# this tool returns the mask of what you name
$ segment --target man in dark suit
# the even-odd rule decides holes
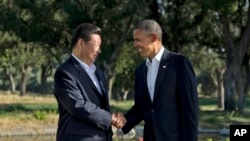
[[[134,126],[144,120],[144,136],[143,134],[144,141],[198,141],[198,99],[196,85],[196,77],[190,60],[182,55],[171,52],[164,48],[162,44],[162,30],[159,24],[153,20],[143,20],[135,28],[133,32],[134,46],[139,52],[142,57],[147,59],[135,69],[135,87],[134,104],[132,108],[124,115],[127,120],[127,124],[122,129],[124,133],[129,132]]]
[[[72,51],[71,56],[62,64],[57,69],[54,76],[54,94],[58,102],[59,114],[58,129],[56,139],[58,141],[112,141],[112,135],[111,126],[112,124],[119,128],[125,123],[120,113],[111,115],[107,93],[107,84],[104,75],[93,63],[100,52],[101,38],[101,29],[93,24],[85,23],[80,25],[74,30],[71,41]]]

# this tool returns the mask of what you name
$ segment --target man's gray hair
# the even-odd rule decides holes
[[[150,19],[145,19],[147,20],[144,20],[140,22],[136,25],[134,29],[140,29],[144,31],[148,34],[156,34],[156,35],[161,42],[162,38],[162,30],[159,24],[155,21]]]

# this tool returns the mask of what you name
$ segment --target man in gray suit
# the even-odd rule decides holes
[[[57,69],[54,76],[54,94],[58,102],[59,114],[58,129],[56,139],[58,141],[112,141],[112,135],[111,124],[115,125],[117,128],[121,128],[126,121],[122,116],[121,113],[111,114],[109,104],[107,92],[107,84],[103,73],[94,64],[96,58],[100,52],[101,40],[101,29],[93,24],[85,23],[78,26],[73,33],[71,42],[72,52],[69,58],[62,64]]]
[[[127,120],[127,124],[122,129],[124,133],[128,132],[137,124],[144,120],[144,141],[198,141],[198,99],[196,87],[196,77],[190,60],[182,55],[171,52],[164,48],[162,44],[162,30],[159,24],[152,20],[143,20],[135,28],[133,32],[134,46],[139,52],[142,57],[147,59],[137,67],[135,73],[135,87],[134,104],[132,108],[124,115]]]

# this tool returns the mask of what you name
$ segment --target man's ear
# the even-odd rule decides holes
[[[78,48],[83,46],[84,44],[84,42],[80,37],[77,42],[77,46]]]
[[[154,42],[158,39],[157,38],[156,34],[151,34],[152,41]]]

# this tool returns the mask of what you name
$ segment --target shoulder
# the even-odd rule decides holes
[[[60,64],[56,70],[55,74],[56,73],[61,72],[61,71],[68,72],[72,72],[74,67],[74,65],[78,62],[75,60],[74,62],[74,59],[71,55],[69,58],[65,60],[62,64]]]
[[[143,62],[139,64],[136,68],[136,70],[143,70],[146,66],[146,60],[143,61]]]
[[[184,55],[182,54],[169,51],[168,51],[167,55],[169,58],[170,59],[173,61],[180,63],[182,63],[186,62],[191,63],[190,59]]]
[[[104,77],[105,76],[103,70],[102,70],[98,67],[96,67],[96,73],[100,74]]]

